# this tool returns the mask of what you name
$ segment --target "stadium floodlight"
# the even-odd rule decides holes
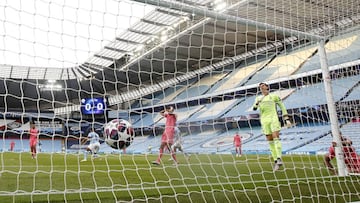
[[[55,81],[57,80],[47,80],[47,83],[43,84],[39,84],[39,87],[40,91],[61,91],[63,90],[63,86],[60,84]]]
[[[142,43],[141,45],[137,45],[139,46],[135,48],[137,49],[133,50],[136,52],[139,52],[143,50],[144,49],[144,45]]]
[[[166,34],[162,35],[161,35],[159,39],[162,41],[165,41],[170,37]]]
[[[157,36],[153,36],[144,43],[147,45],[153,45],[158,39],[158,37]]]
[[[141,44],[137,46],[133,52],[133,57],[136,56],[140,55],[144,52],[145,46],[144,44]]]
[[[224,10],[227,6],[226,2],[222,0],[216,0],[214,1],[212,6],[215,11],[220,11]]]
[[[171,27],[167,27],[162,31],[160,33],[159,38],[161,42],[163,42],[170,38],[173,34],[174,36],[175,31],[173,27],[169,26]]]
[[[173,30],[174,29],[177,29],[179,26],[180,25],[185,22],[189,22],[190,20],[191,19],[187,16],[185,16],[181,17],[181,19],[177,22],[179,23],[176,23],[171,26]]]

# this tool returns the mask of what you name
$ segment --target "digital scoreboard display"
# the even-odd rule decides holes
[[[88,114],[86,115],[93,114],[104,114],[104,113],[106,109],[106,99],[104,98],[85,98],[81,100],[81,110],[82,114]]]

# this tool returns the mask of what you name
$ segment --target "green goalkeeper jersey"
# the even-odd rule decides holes
[[[253,106],[254,109],[259,109],[261,117],[261,120],[273,119],[278,118],[277,109],[277,107],[278,105],[282,112],[282,115],[287,115],[287,111],[283,103],[278,95],[269,93],[269,94],[265,96],[263,95],[257,96],[255,100],[255,102]],[[258,105],[255,104],[259,103],[258,104]]]

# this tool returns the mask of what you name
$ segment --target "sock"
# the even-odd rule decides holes
[[[88,152],[86,151],[84,151],[84,160],[88,159],[87,158],[87,156]]]
[[[161,158],[163,154],[163,149],[162,147],[159,151],[159,155],[157,161],[159,164],[161,159]]]
[[[174,161],[177,163],[176,154],[172,149],[171,154],[171,155]]]
[[[32,147],[34,148],[31,148],[32,156],[33,157],[37,156],[36,155],[36,147]]]
[[[280,138],[275,138],[273,139],[274,143],[276,152],[276,158],[281,158],[282,154],[282,145],[279,139]]]
[[[273,158],[273,160],[277,161],[275,160],[277,160],[277,156],[276,149],[274,141],[269,141],[269,145],[271,154]]]

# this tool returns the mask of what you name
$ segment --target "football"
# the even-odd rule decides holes
[[[135,134],[131,124],[129,121],[122,119],[114,119],[107,123],[104,127],[104,131],[105,143],[109,146],[114,149],[124,149],[131,145],[133,141]]]

